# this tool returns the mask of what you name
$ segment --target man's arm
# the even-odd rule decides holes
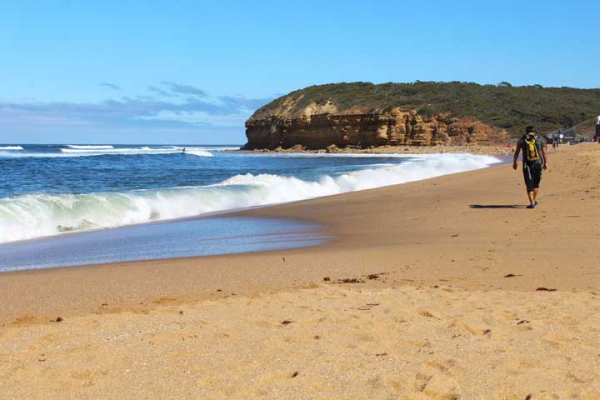
[[[543,164],[543,168],[546,169],[547,169],[547,163],[548,159],[547,157],[547,153],[546,148],[547,150],[547,146],[544,142],[544,144],[542,148]]]
[[[518,143],[514,153],[513,162],[513,169],[516,170],[518,166],[518,158],[520,153],[521,147]]]

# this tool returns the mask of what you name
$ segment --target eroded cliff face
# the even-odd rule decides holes
[[[342,148],[350,146],[363,147],[390,145],[430,146],[437,145],[476,145],[497,144],[507,140],[507,134],[481,122],[471,119],[451,118],[447,115],[421,115],[417,111],[395,108],[388,112],[366,111],[358,109],[350,110],[340,113],[329,101],[319,105],[313,103],[299,114],[292,115],[286,112],[284,104],[276,113],[262,114],[258,112],[246,122],[247,149],[264,149],[289,148],[299,145],[311,149],[323,149],[331,145]]]

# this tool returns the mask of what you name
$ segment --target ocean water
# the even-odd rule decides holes
[[[229,210],[288,202],[401,183],[486,167],[501,161],[493,157],[462,154],[422,155],[373,155],[277,154],[234,152],[235,146],[83,145],[79,144],[43,145],[0,145],[0,244],[59,235],[183,218],[196,217]]]

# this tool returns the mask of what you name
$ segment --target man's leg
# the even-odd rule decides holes
[[[536,201],[539,191],[542,175],[542,166],[540,165],[536,165],[536,167],[532,169],[532,173],[534,186],[533,191],[533,204],[537,205],[537,201]]]
[[[524,165],[523,171],[524,175],[525,184],[530,204],[529,208],[533,208],[534,206],[534,200],[535,202],[534,193],[535,188],[534,185],[534,181],[531,169],[531,167],[527,165]]]
[[[527,192],[529,200],[531,205],[533,205],[535,200],[536,191],[535,190],[533,191],[529,191]]]

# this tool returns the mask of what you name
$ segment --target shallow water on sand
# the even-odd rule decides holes
[[[275,218],[232,217],[212,217],[207,218],[154,223],[33,240],[0,245],[0,272],[13,271],[145,260],[242,253],[315,246],[330,240],[331,236],[320,233],[318,224]]]

